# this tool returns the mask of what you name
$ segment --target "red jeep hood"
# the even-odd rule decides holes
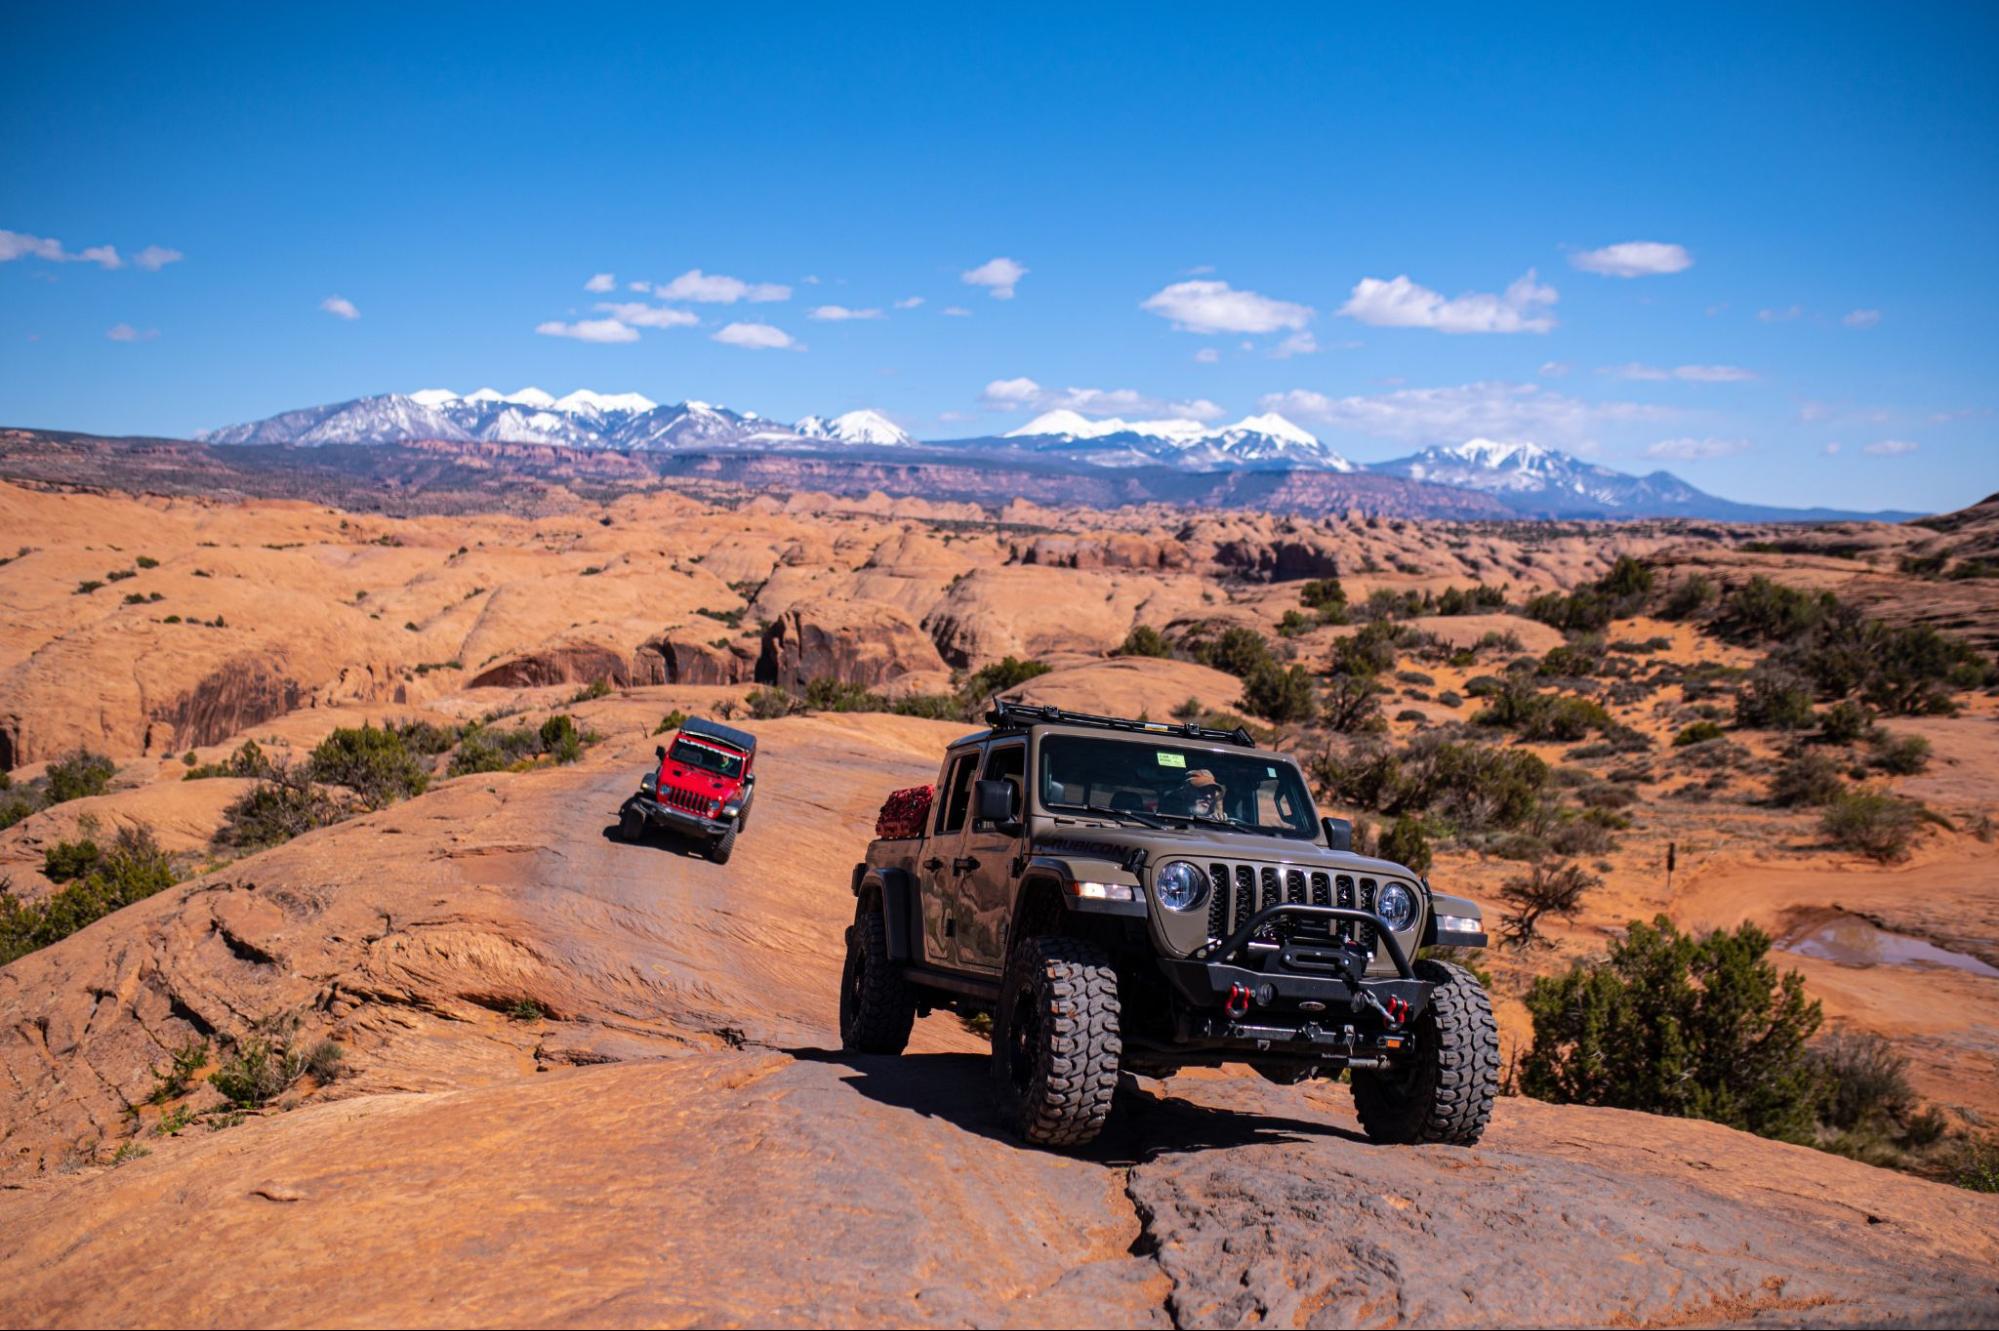
[[[740,779],[726,777],[704,770],[685,766],[669,759],[661,764],[657,781],[661,790],[669,788],[710,798],[721,798],[725,801],[739,791]]]

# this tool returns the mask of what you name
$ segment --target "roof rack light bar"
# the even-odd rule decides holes
[[[1034,705],[1008,700],[995,700],[986,715],[987,723],[997,729],[1018,729],[1037,724],[1065,724],[1224,743],[1253,748],[1257,743],[1244,726],[1230,730],[1199,726],[1191,722],[1177,723],[1156,722],[1072,712],[1048,705]]]

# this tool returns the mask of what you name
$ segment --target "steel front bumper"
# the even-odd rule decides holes
[[[690,834],[708,836],[720,836],[732,825],[730,820],[718,818],[713,819],[662,803],[643,794],[634,794],[626,803],[623,809],[636,809],[644,818],[649,827],[659,827]]]

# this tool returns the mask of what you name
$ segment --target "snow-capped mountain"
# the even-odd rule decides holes
[[[1302,428],[1276,413],[1251,416],[1228,426],[1210,426],[1188,419],[1129,421],[1117,417],[1090,419],[1072,410],[1060,409],[1045,413],[1000,437],[1017,447],[1105,466],[1154,466],[1163,464],[1185,470],[1253,469],[1268,470],[1301,468],[1351,473],[1357,467]]]
[[[1720,509],[1734,507],[1662,470],[1638,477],[1529,442],[1505,442],[1478,437],[1459,444],[1429,447],[1407,457],[1370,465],[1371,472],[1492,493],[1526,513],[1565,514],[1721,516]]]
[[[871,409],[861,409],[848,412],[828,420],[815,415],[805,417],[791,426],[793,433],[803,438],[861,445],[888,446],[909,446],[918,441],[879,412]]]

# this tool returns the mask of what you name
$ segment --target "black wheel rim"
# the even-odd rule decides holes
[[[1008,1035],[1008,1066],[1010,1081],[1015,1088],[1025,1091],[1032,1078],[1037,1064],[1041,1032],[1040,1010],[1030,990],[1017,996],[1010,1015]]]

